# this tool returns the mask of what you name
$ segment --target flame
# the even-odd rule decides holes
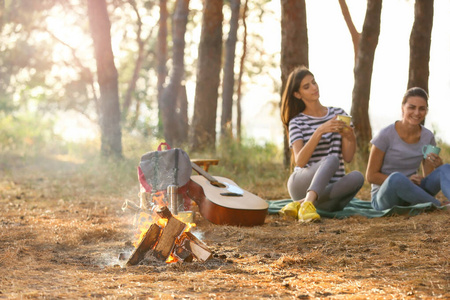
[[[183,232],[188,232],[192,229],[190,228],[196,227],[196,224],[194,223],[186,223],[185,222],[186,226]],[[175,217],[178,219],[176,215]]]
[[[178,257],[172,253],[168,258],[167,257],[166,263],[174,263],[178,261],[179,261]],[[191,228],[196,226],[196,224],[194,223],[186,223],[185,222],[186,226],[183,232],[189,232]],[[175,244],[179,244],[180,242],[180,241],[181,233],[179,237],[177,237]],[[174,217],[178,219],[179,219],[178,216],[175,215]]]
[[[155,219],[161,220],[157,214],[153,211],[142,211],[139,215],[137,222],[137,231],[135,235],[136,242],[133,242],[133,247],[137,248],[139,244],[142,240],[150,227],[154,222]],[[165,205],[164,200],[164,192],[160,191],[152,194],[152,202],[158,205]],[[157,224],[163,227],[167,224]],[[141,191],[144,192],[146,191]]]
[[[154,223],[151,215],[145,212],[140,212],[139,217],[137,223],[138,230],[135,235],[136,241],[132,243],[136,249],[144,237],[146,233],[152,224]]]
[[[161,218],[157,220],[156,224],[163,228],[167,225],[168,221],[169,220]]]
[[[164,206],[168,204],[164,201],[165,199],[164,193],[163,191],[159,191],[155,193],[154,192],[152,199],[154,203],[158,206]]]
[[[172,254],[169,254],[171,255],[167,258],[166,263],[174,263],[178,261],[178,258],[176,257]]]

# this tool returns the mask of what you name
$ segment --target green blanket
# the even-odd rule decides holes
[[[411,215],[416,215],[426,211],[430,211],[438,209],[443,209],[446,207],[440,207],[430,203],[426,203],[409,206],[394,206],[393,208],[381,211],[378,211],[372,208],[370,201],[365,201],[355,198],[350,201],[350,202],[343,210],[334,212],[328,212],[317,209],[317,211],[321,217],[334,218],[342,219],[350,216],[357,215],[365,216],[371,218],[395,215],[402,215],[406,214]],[[290,199],[283,199],[281,200],[273,200],[267,201],[269,205],[268,214],[277,214],[284,206],[293,201]]]

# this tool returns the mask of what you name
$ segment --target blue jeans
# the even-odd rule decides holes
[[[419,186],[415,184],[406,176],[398,172],[391,173],[378,190],[372,197],[372,207],[377,210],[383,210],[391,208],[394,206],[406,206],[430,202],[440,207],[441,203],[433,197],[441,190],[446,198],[450,200],[450,164],[446,164],[437,168],[426,177],[424,178]]]

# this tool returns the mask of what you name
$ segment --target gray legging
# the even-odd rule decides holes
[[[327,211],[335,211],[342,210],[353,198],[364,184],[364,177],[359,171],[353,171],[347,174],[334,183],[330,183],[330,179],[334,176],[339,167],[339,158],[334,155],[326,157],[309,167],[306,167],[292,173],[288,181],[287,185],[289,193],[293,200],[299,200],[305,198],[307,191],[315,191],[318,195],[318,199],[314,202],[314,206],[319,209]]]

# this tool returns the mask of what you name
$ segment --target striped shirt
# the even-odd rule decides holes
[[[328,113],[323,117],[314,117],[300,113],[289,122],[289,131],[290,147],[292,148],[293,143],[298,140],[303,140],[305,145],[310,139],[312,135],[319,126],[331,119],[336,115],[348,115],[342,108],[328,107]],[[334,182],[345,175],[344,163],[342,156],[342,148],[341,135],[338,133],[324,133],[322,136],[311,157],[305,167],[309,167],[313,164],[330,155],[335,155],[339,157],[340,163],[339,169],[330,181],[330,182]],[[300,169],[300,167],[296,166],[294,171]]]

